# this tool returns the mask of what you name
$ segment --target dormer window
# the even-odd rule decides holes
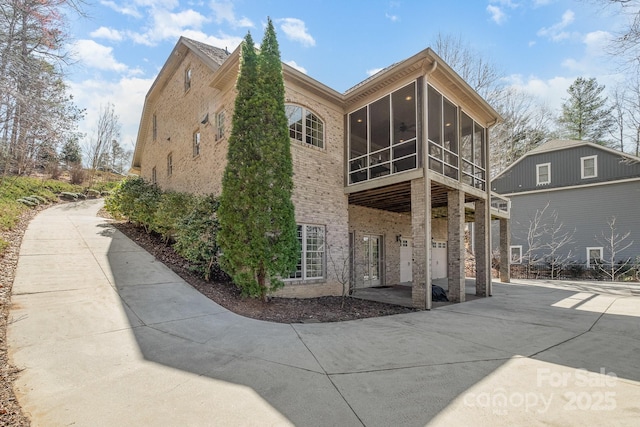
[[[596,178],[597,176],[597,156],[595,155],[593,156],[581,157],[581,179]]]
[[[551,170],[550,163],[546,163],[542,164],[536,164],[536,185],[543,185],[551,183]]]

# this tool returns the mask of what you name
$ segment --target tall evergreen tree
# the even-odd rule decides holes
[[[568,89],[569,98],[564,101],[559,122],[569,138],[580,140],[586,140],[603,145],[607,145],[606,137],[613,125],[611,113],[612,108],[607,106],[607,96],[602,96],[605,86],[598,84],[595,78],[586,79],[579,76]]]
[[[299,247],[293,205],[291,198],[293,187],[293,171],[287,122],[284,107],[284,86],[279,49],[272,22],[269,18],[259,56],[255,51],[251,35],[247,34],[243,43],[240,71],[236,86],[237,92],[225,172],[223,178],[223,187],[218,214],[220,225],[218,240],[222,253],[221,265],[245,295],[266,299],[268,292],[283,286],[282,278],[294,269],[299,255]]]

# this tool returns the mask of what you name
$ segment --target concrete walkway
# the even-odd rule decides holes
[[[101,205],[99,200],[54,206],[35,217],[24,237],[15,283],[8,340],[12,362],[23,370],[16,384],[19,400],[35,426],[180,426],[239,425],[398,426],[636,425],[640,417],[640,297],[631,295],[634,288],[622,284],[601,291],[597,283],[580,290],[570,283],[554,284],[494,285],[495,296],[424,312],[331,324],[275,324],[240,317],[210,301],[95,214]]]

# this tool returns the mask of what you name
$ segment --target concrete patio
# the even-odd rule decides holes
[[[15,385],[19,401],[35,426],[148,426],[269,425],[330,426],[442,426],[585,425],[638,426],[640,395],[640,297],[634,295],[638,285],[558,282],[494,283],[492,297],[415,313],[329,324],[277,324],[240,317],[204,297],[157,260],[96,215],[101,201],[85,201],[52,207],[35,217],[24,236],[13,292],[8,343],[11,360],[22,371]]]

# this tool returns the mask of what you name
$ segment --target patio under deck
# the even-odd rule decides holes
[[[406,283],[389,286],[362,288],[358,288],[353,292],[352,297],[360,299],[374,301],[413,308],[412,295],[412,284],[408,282]],[[482,298],[475,295],[475,278],[465,278],[466,301]],[[448,282],[447,278],[442,278],[433,280],[432,284],[442,287],[448,295]],[[448,305],[455,304],[452,302],[440,302],[432,301],[432,308],[436,308]]]

